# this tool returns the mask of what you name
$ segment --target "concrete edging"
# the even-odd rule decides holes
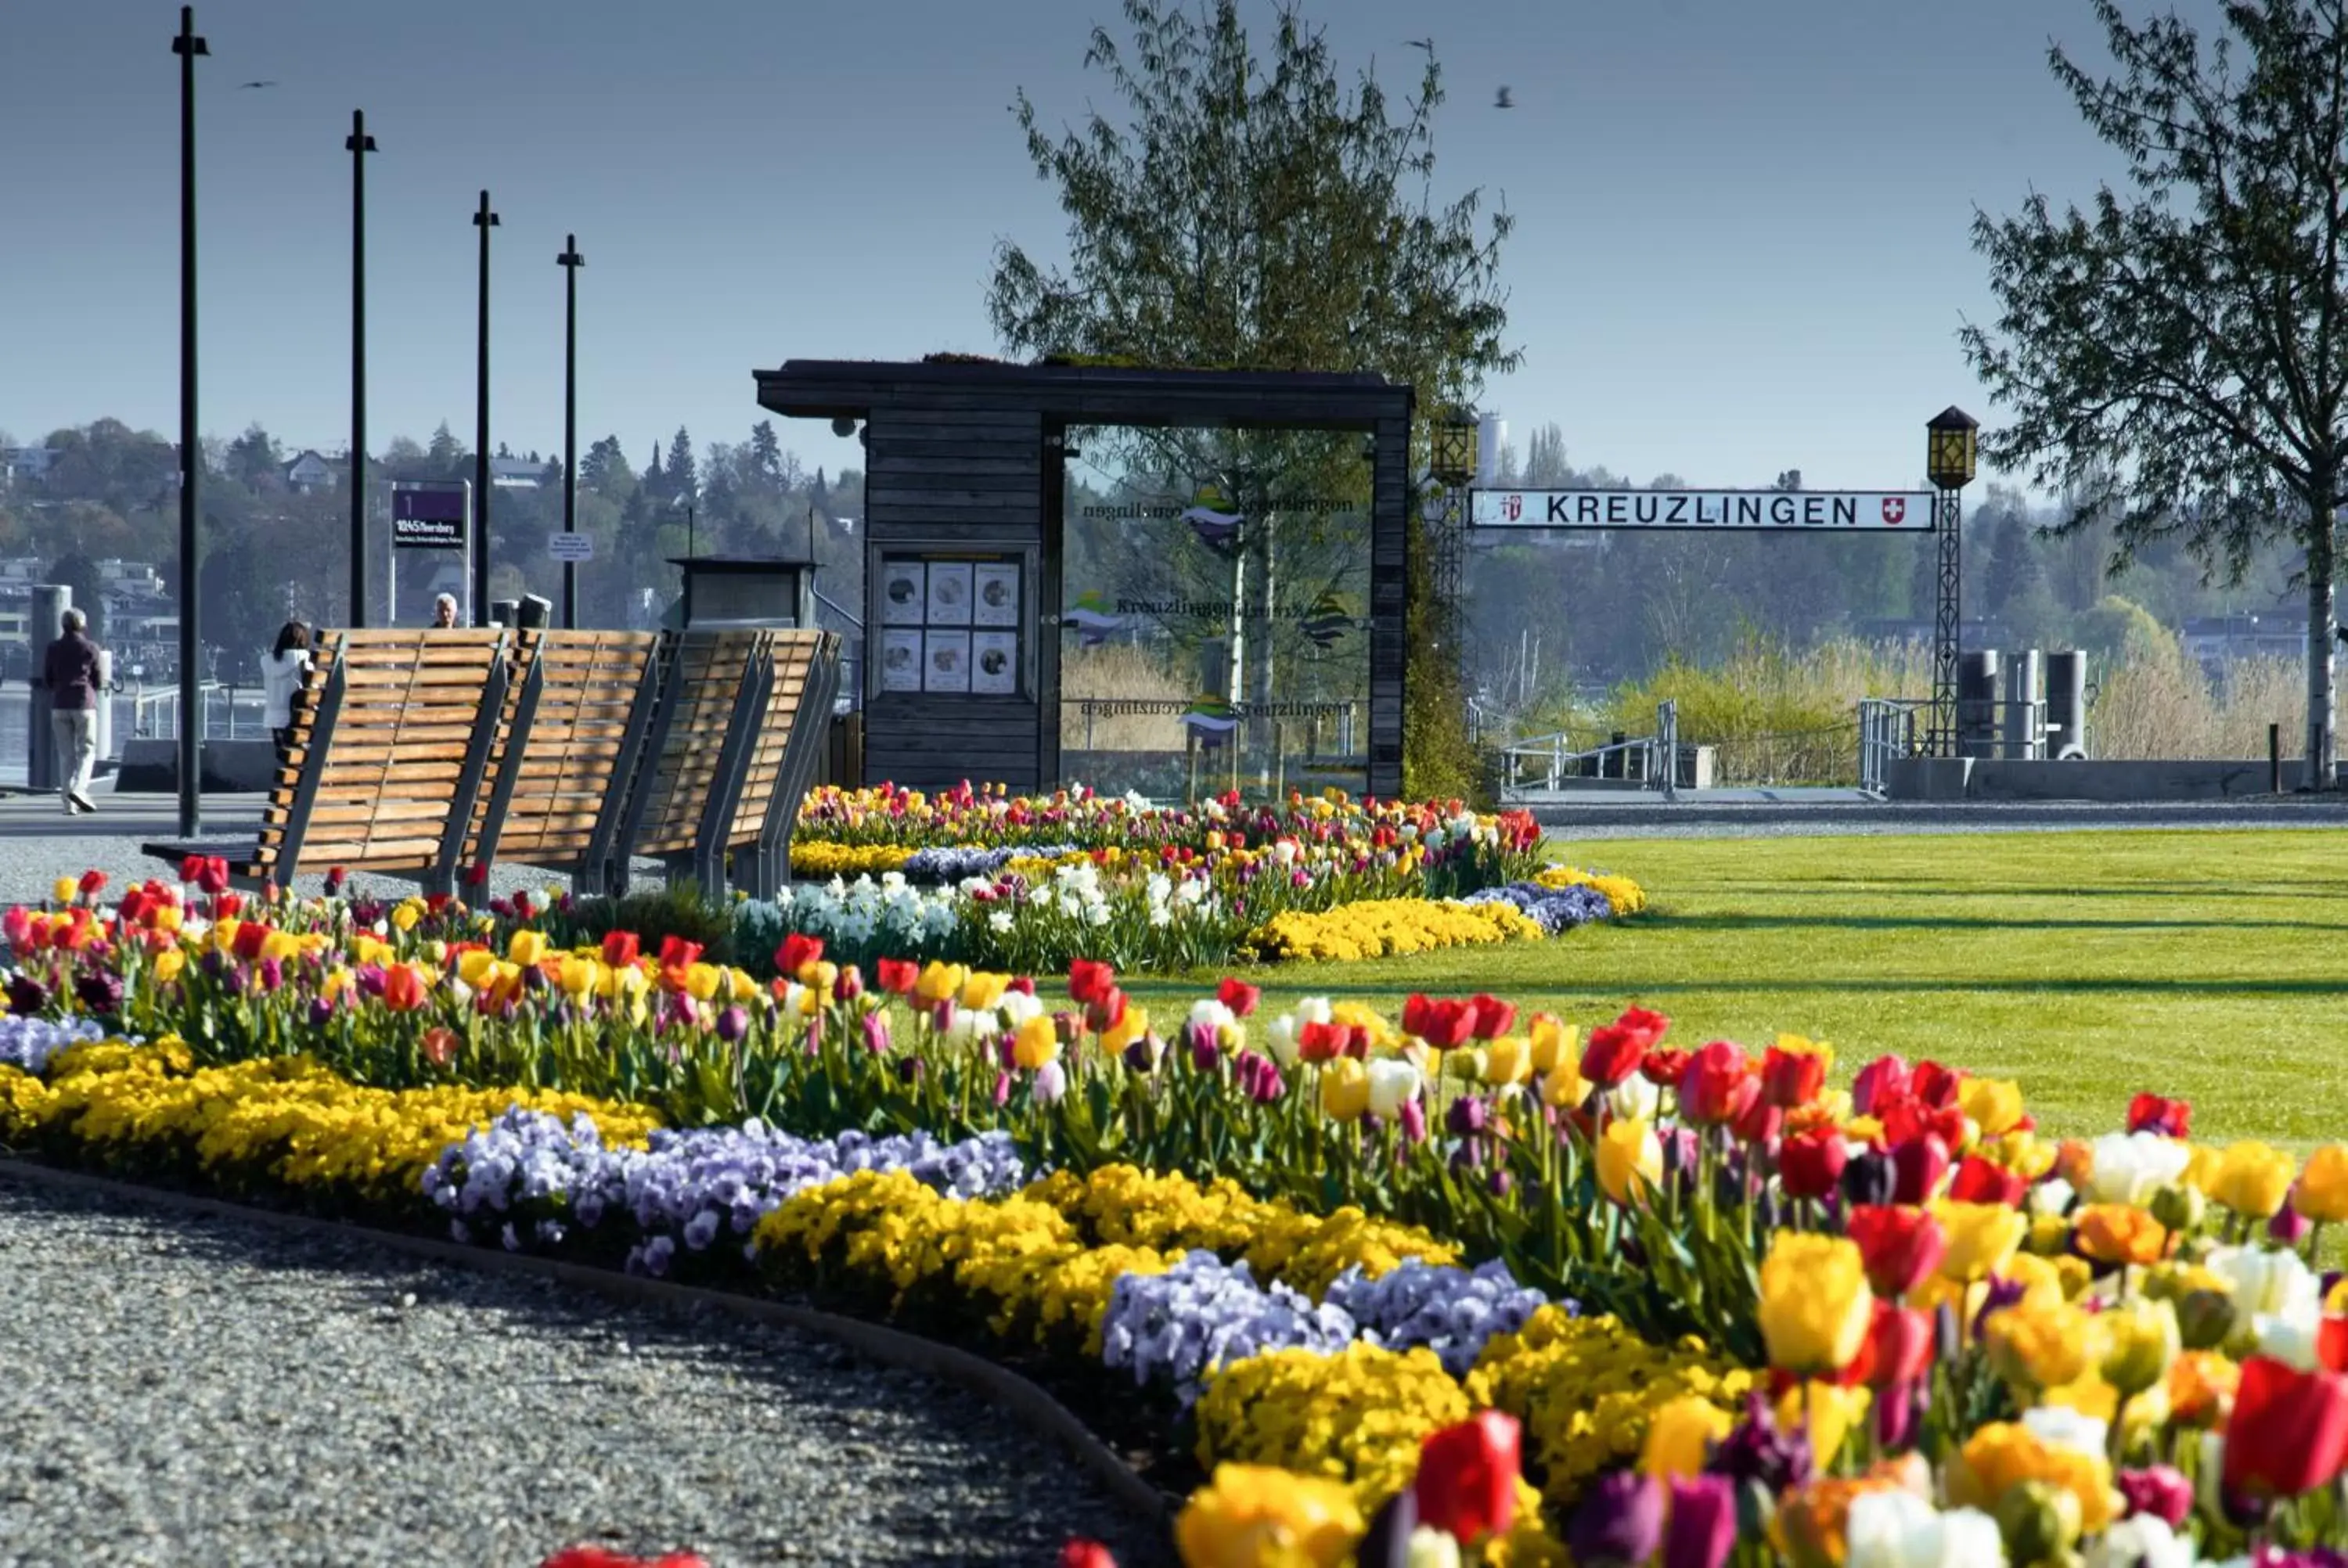
[[[1128,1466],[1076,1416],[1034,1382],[970,1352],[885,1326],[776,1301],[635,1276],[530,1254],[509,1253],[262,1208],[105,1177],[0,1155],[0,1177],[140,1202],[186,1213],[247,1221],[308,1236],[359,1240],[408,1255],[487,1273],[536,1276],[589,1291],[626,1305],[653,1307],[681,1317],[695,1307],[829,1337],[891,1367],[931,1376],[980,1396],[1064,1446],[1119,1502],[1154,1526],[1169,1529],[1173,1512],[1169,1499]]]

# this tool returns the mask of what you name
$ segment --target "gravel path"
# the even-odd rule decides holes
[[[828,1341],[721,1318],[685,1321],[533,1281],[422,1263],[353,1240],[312,1241],[270,1228],[0,1177],[0,1568],[56,1564],[533,1564],[559,1546],[587,1540],[641,1554],[691,1548],[716,1566],[754,1563],[1047,1564],[1072,1532],[1105,1539],[1128,1566],[1164,1563],[1164,1551],[1056,1447],[968,1395],[862,1361]]]

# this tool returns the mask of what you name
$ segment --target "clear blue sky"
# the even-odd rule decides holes
[[[891,357],[995,349],[982,306],[993,244],[1008,237],[1056,258],[1064,228],[1051,190],[1035,179],[1006,105],[1023,86],[1052,120],[1111,100],[1081,60],[1089,23],[1116,20],[1116,0],[863,0],[849,4],[704,0],[662,8],[567,0],[406,0],[386,7],[304,0],[209,0],[200,97],[204,428],[226,436],[256,419],[294,446],[339,446],[348,436],[349,115],[363,108],[382,150],[370,160],[370,446],[448,422],[469,443],[473,425],[474,200],[486,185],[499,212],[493,277],[496,440],[551,452],[561,437],[561,241],[575,231],[582,252],[581,438],[619,433],[634,462],[684,423],[698,442],[740,439],[758,416],[749,372],[795,356]],[[1504,266],[1524,369],[1486,393],[1513,433],[1554,419],[1575,463],[1729,486],[1800,466],[1811,487],[1904,486],[1919,477],[1924,419],[1952,401],[1995,419],[1953,336],[1990,303],[1966,229],[1974,204],[2011,211],[2033,188],[2083,200],[2113,168],[2044,70],[2050,36],[2100,59],[2087,0],[1477,0],[1445,9],[1396,0],[1313,0],[1344,56],[1405,88],[1418,58],[1403,42],[1433,32],[1453,94],[1437,124],[1444,194],[1479,184],[1520,219]],[[177,6],[148,0],[9,0],[0,60],[0,145],[11,154],[0,214],[0,427],[23,439],[102,415],[177,430]],[[784,440],[809,464],[852,465],[855,448],[811,425],[789,424]]]

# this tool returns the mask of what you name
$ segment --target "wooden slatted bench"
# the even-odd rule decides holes
[[[774,631],[768,649],[769,677],[761,728],[749,754],[727,838],[736,882],[757,897],[772,897],[789,880],[788,845],[799,806],[821,764],[839,681],[840,639],[837,634],[815,630],[788,630]]]
[[[625,851],[620,838],[637,764],[656,710],[670,637],[652,630],[530,630],[516,634],[509,698],[491,761],[496,784],[479,802],[465,854],[466,866],[483,869],[498,859],[565,873],[581,895],[601,893],[614,883],[611,862]]]
[[[637,770],[611,868],[615,890],[624,890],[630,858],[644,857],[664,861],[671,880],[688,879],[714,897],[725,887],[725,849],[750,753],[755,750],[771,678],[770,641],[778,633],[753,628],[701,628],[675,633],[668,651],[661,696]]]
[[[301,872],[335,866],[415,879],[431,892],[452,893],[470,824],[489,774],[510,684],[506,631],[496,630],[326,631],[316,648],[289,756],[279,768],[256,841],[239,845],[167,843],[142,844],[143,853],[177,863],[191,854],[223,858],[240,884],[289,886]]]

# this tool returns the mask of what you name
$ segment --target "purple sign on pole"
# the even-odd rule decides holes
[[[464,548],[469,498],[465,487],[454,486],[446,487],[404,487],[394,489],[392,500],[392,530],[394,546],[403,548]]]

